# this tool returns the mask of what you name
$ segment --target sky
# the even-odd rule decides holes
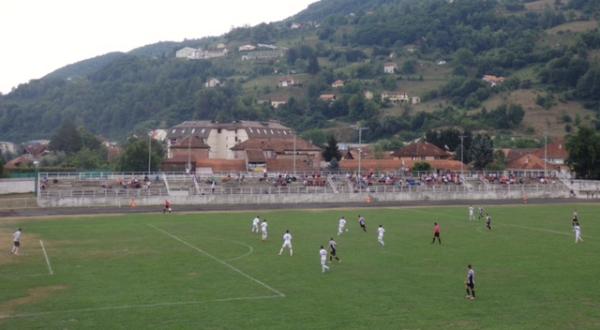
[[[160,41],[179,41],[224,34],[234,27],[282,20],[304,9],[314,0],[122,0],[1,0],[0,7],[0,84],[0,92],[5,94],[18,85],[43,76],[68,64],[114,51],[128,51],[135,48]]]

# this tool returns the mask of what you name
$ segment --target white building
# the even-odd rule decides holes
[[[209,159],[235,159],[235,153],[230,149],[234,146],[251,138],[267,139],[282,138],[289,138],[293,136],[291,129],[273,121],[266,122],[244,121],[240,121],[229,123],[222,123],[207,121],[186,121],[169,129],[167,144],[168,150],[167,154],[169,159],[171,156],[171,147],[187,137],[194,136],[203,140],[201,141],[210,147],[208,155]]]
[[[397,70],[397,65],[394,63],[388,63],[384,64],[384,73],[389,74],[394,74]]]
[[[222,84],[220,80],[216,78],[211,78],[205,82],[204,86],[207,88],[212,88],[221,86]]]

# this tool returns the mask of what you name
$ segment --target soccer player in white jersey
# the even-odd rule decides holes
[[[13,246],[11,250],[11,253],[18,256],[20,247],[20,242],[22,231],[21,227],[20,229],[19,227],[13,234]]]
[[[265,218],[261,223],[261,229],[262,239],[263,241],[267,240],[268,236],[268,226],[267,221]]]
[[[344,231],[348,231],[349,230],[345,228],[347,220],[342,216],[339,220],[338,231],[338,236],[343,234]]]
[[[469,220],[471,221],[475,220],[474,208],[471,204],[471,207],[470,205],[468,211],[469,216]]]
[[[379,225],[379,228],[377,229],[378,235],[378,242],[383,246],[385,245],[384,241],[384,237],[385,229],[384,230],[383,225]]]
[[[292,236],[289,232],[287,229],[283,236],[283,244],[279,252],[279,255],[282,255],[284,248],[288,248],[291,256],[293,255],[292,240]]]
[[[258,234],[260,231],[259,224],[260,226],[260,220],[259,216],[257,216],[253,219],[252,224],[251,231]]]
[[[581,229],[579,225],[580,224],[577,224],[573,226],[573,228],[575,235],[575,243],[582,242],[583,242],[583,240],[581,236]]]
[[[321,265],[322,271],[323,273],[329,270],[329,266],[327,266],[327,256],[328,254],[327,249],[326,251],[322,245],[319,252]]]

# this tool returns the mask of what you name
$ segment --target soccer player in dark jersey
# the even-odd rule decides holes
[[[171,204],[169,200],[165,200],[164,204],[163,213],[164,214],[168,212],[168,213],[172,213],[172,209]]]
[[[483,217],[484,219],[484,212],[485,212],[484,208],[480,207],[479,208],[479,214],[478,218],[480,221]]]
[[[490,230],[492,229],[491,225],[492,221],[492,217],[488,214],[486,216],[486,227],[489,231]]]
[[[434,244],[436,239],[437,238],[440,245],[441,245],[440,230],[440,225],[436,222],[434,222],[433,238],[431,244]]]
[[[468,266],[467,265],[468,269],[466,280],[465,282],[466,286],[466,291],[467,295],[466,298],[469,299],[474,300],[475,298],[475,272],[470,264]]]
[[[366,226],[366,222],[365,218],[360,215],[358,215],[358,218],[359,224],[365,233],[366,232],[367,232]]]
[[[341,262],[340,258],[337,255],[337,245],[334,239],[332,238],[330,238],[330,240],[328,244],[329,250],[329,258],[331,262],[334,258],[339,262]]]

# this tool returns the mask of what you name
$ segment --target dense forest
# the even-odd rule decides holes
[[[123,141],[134,132],[166,127],[189,119],[209,119],[223,121],[242,119],[263,120],[278,119],[317,141],[325,142],[323,131],[361,121],[370,129],[366,132],[367,140],[410,139],[436,128],[452,126],[473,130],[509,133],[518,130],[534,135],[542,133],[526,129],[522,123],[528,109],[522,105],[508,101],[486,107],[487,100],[517,91],[529,90],[538,93],[536,104],[549,109],[557,104],[581,103],[588,111],[586,123],[597,126],[600,109],[600,32],[597,25],[600,7],[596,0],[568,0],[536,1],[544,5],[532,10],[532,1],[512,0],[366,0],[360,1],[322,0],[295,16],[281,22],[234,29],[222,36],[181,42],[164,42],[139,48],[127,54],[113,53],[77,63],[58,70],[41,79],[21,85],[6,95],[0,95],[0,140],[24,141],[35,138],[48,138],[67,118],[96,134]],[[424,107],[392,104],[378,95],[385,91],[441,80],[438,84],[418,92]],[[264,43],[286,47],[284,57],[267,61],[241,61],[237,45]],[[174,58],[175,51],[185,46],[211,48],[218,43],[224,43],[230,51],[226,57],[207,60],[189,60]],[[551,30],[573,22],[590,22],[590,27],[580,31],[564,31],[554,34],[561,42],[545,42]],[[275,84],[285,74],[302,74],[303,84],[285,93]],[[503,85],[493,87],[481,80],[483,74],[507,77]],[[384,74],[383,64],[391,60],[399,63],[396,75]],[[286,97],[287,104],[275,109],[262,100]],[[427,70],[437,65],[447,71],[443,78],[432,78]],[[218,88],[207,88],[204,83],[215,76],[223,82]],[[571,129],[573,115],[566,113],[559,118]],[[321,101],[320,94],[336,93],[336,101]],[[333,91],[330,84],[337,80],[347,81],[342,88]],[[365,91],[372,91],[376,97],[365,97]],[[291,29],[293,23],[301,24],[302,28]]]

